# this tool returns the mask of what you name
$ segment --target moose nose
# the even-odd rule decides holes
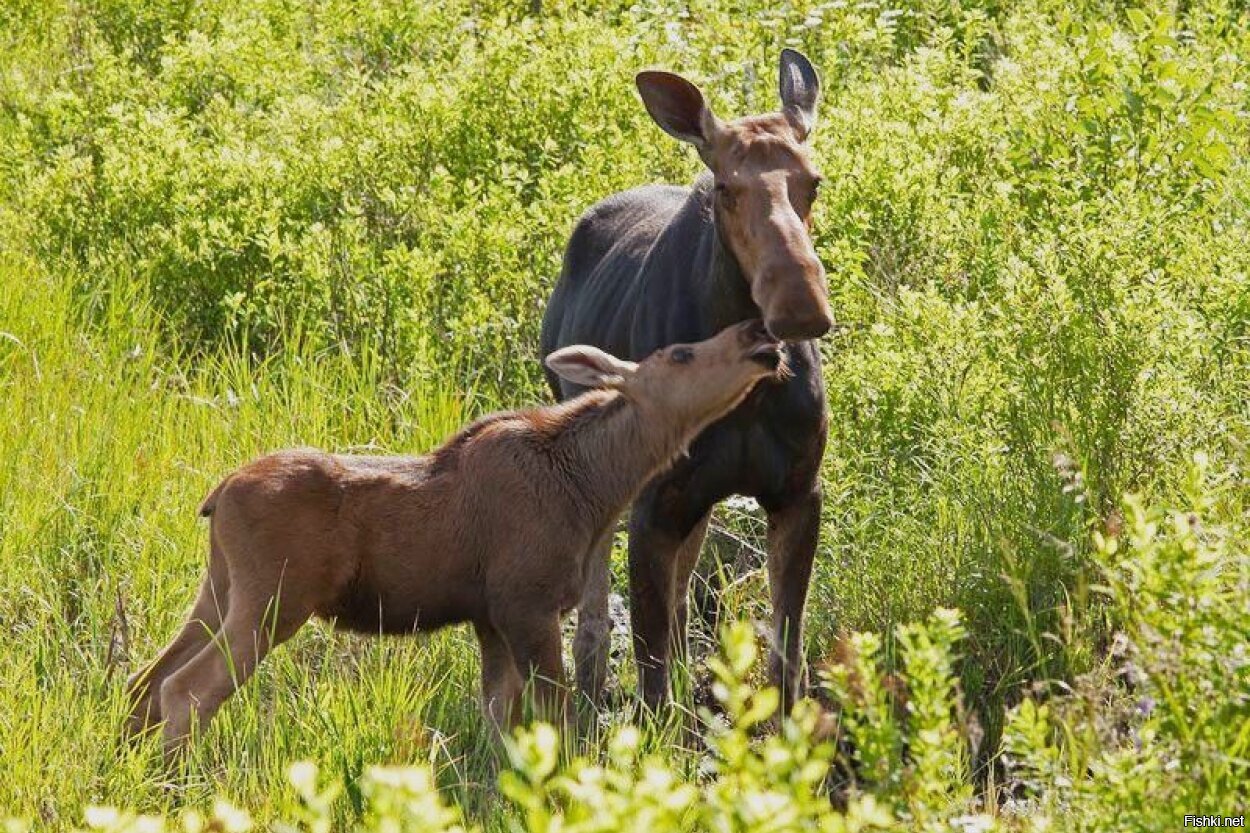
[[[774,264],[764,270],[753,292],[762,311],[765,325],[773,336],[783,341],[796,341],[819,338],[829,331],[834,324],[824,285],[824,270],[818,259],[797,257],[786,262]]]
[[[820,338],[833,327],[833,316],[827,305],[821,305],[818,309],[786,312],[770,317],[767,322],[767,328],[774,338],[785,341],[796,341]]]

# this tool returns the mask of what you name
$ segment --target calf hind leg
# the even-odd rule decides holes
[[[229,581],[228,572],[214,554],[208,573],[202,583],[196,600],[186,622],[176,636],[162,651],[156,659],[129,677],[126,686],[130,707],[123,730],[126,735],[132,737],[144,732],[162,720],[159,693],[164,680],[211,642],[222,623],[227,605]]]
[[[161,711],[165,721],[164,738],[167,755],[177,751],[185,742],[194,723],[205,726],[228,697],[248,681],[261,661],[272,649],[292,636],[311,616],[311,609],[294,608],[284,600],[279,605],[277,597],[249,599],[232,590],[226,615],[217,637],[164,681],[160,689]]]

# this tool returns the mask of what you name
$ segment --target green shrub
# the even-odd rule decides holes
[[[1003,806],[984,811],[969,770],[968,735],[954,671],[955,648],[965,633],[958,613],[940,609],[924,624],[899,628],[902,671],[891,675],[881,663],[879,639],[864,633],[850,639],[845,659],[824,676],[839,711],[826,715],[812,700],[801,701],[775,732],[765,728],[778,719],[779,692],[747,683],[759,656],[753,628],[741,623],[724,629],[721,654],[709,662],[720,712],[703,712],[707,753],[693,773],[663,750],[646,751],[638,727],[618,727],[596,756],[569,755],[555,728],[542,724],[520,731],[506,744],[511,766],[499,775],[500,793],[515,813],[515,828],[536,833],[555,831],[825,831],[1046,829],[1048,823],[1075,830],[1161,829],[1190,813],[1244,813],[1236,796],[1249,774],[1250,665],[1242,636],[1250,554],[1210,517],[1244,507],[1236,497],[1212,488],[1201,456],[1188,483],[1188,509],[1148,510],[1138,498],[1126,498],[1123,538],[1097,534],[1097,560],[1122,631],[1107,661],[1112,677],[1082,680],[1076,690],[1042,703],[1030,696],[1013,709],[1002,748],[1010,780],[998,789],[1015,792]],[[367,768],[357,788],[363,801],[359,831],[455,831],[465,829],[462,814],[444,803],[428,768]],[[314,764],[291,766],[289,776],[299,799],[290,821],[274,830],[332,830],[345,785],[321,779]],[[96,808],[86,812],[89,829],[127,833],[167,829],[161,819]],[[247,814],[219,800],[208,818],[196,810],[182,814],[184,830],[251,830]],[[834,771],[850,772],[853,780],[835,789],[846,809],[836,809],[829,793]]]
[[[1062,817],[1067,830],[1159,829],[1181,824],[1186,814],[1231,815],[1245,812],[1243,788],[1250,775],[1250,665],[1244,637],[1250,569],[1250,551],[1246,547],[1244,490],[1224,476],[1212,483],[1206,455],[1198,454],[1185,490],[1186,503],[1177,509],[1148,508],[1139,497],[1125,500],[1123,531],[1096,535],[1096,558],[1119,630],[1102,669],[1079,681],[1074,692],[1048,703],[1027,699],[1012,711],[1004,746],[1011,768],[1037,806]]]

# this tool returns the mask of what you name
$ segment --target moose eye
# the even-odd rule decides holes
[[[686,364],[693,360],[694,356],[694,352],[691,348],[681,347],[673,350],[670,356],[670,360],[674,363],[679,364]]]
[[[727,209],[732,209],[735,203],[735,196],[733,191],[723,182],[716,182],[714,185],[714,191],[723,206]]]
[[[814,202],[818,196],[822,184],[824,180],[820,176],[813,179],[810,188],[810,201]]]

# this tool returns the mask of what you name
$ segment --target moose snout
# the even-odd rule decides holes
[[[782,341],[796,341],[820,338],[832,328],[834,321],[826,294],[823,265],[813,257],[765,270],[758,284],[758,288],[765,325],[772,336]]]
[[[832,316],[827,312],[816,315],[792,316],[779,317],[771,320],[768,326],[773,335],[777,338],[784,341],[799,341],[819,338],[824,335],[832,328],[833,322]]]
[[[777,339],[785,341],[796,341],[820,338],[832,328],[834,322],[832,312],[826,300],[822,296],[807,301],[801,305],[788,305],[781,310],[767,317],[766,324],[769,333]]]

